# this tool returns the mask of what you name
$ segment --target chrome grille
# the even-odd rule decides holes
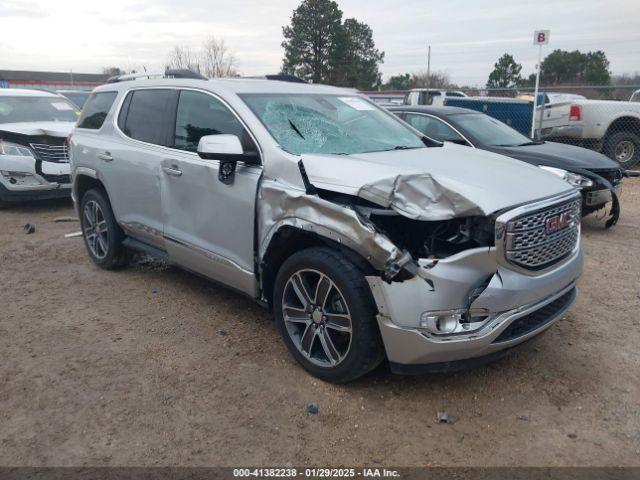
[[[534,271],[546,268],[560,261],[574,251],[579,240],[581,211],[581,199],[572,200],[531,212],[509,220],[506,224],[506,233],[504,251],[507,262],[522,268]],[[553,232],[547,231],[547,220],[566,213],[567,225]]]
[[[38,158],[43,161],[58,163],[69,163],[68,149],[66,143],[64,143],[57,145],[31,143],[30,145],[35,152]]]

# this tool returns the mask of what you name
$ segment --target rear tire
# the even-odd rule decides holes
[[[351,381],[369,372],[379,365],[384,358],[384,350],[376,319],[377,310],[369,287],[361,270],[339,252],[328,248],[314,247],[297,252],[284,262],[276,276],[273,303],[276,322],[286,345],[293,357],[311,374],[325,381],[340,383]]]
[[[625,131],[612,134],[606,139],[605,146],[605,154],[612,159],[618,162],[622,168],[628,169],[636,165],[640,160],[640,136],[632,132]]]
[[[119,268],[127,264],[128,254],[122,243],[125,236],[122,230],[117,223],[106,195],[103,191],[96,189],[91,189],[83,195],[80,206],[80,220],[85,244],[88,254],[95,264],[104,269],[109,270]]]

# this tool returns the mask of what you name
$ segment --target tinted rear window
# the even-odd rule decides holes
[[[118,122],[120,127],[127,136],[137,140],[161,145],[166,143],[164,139],[165,133],[164,129],[167,112],[172,101],[175,97],[175,93],[171,90],[153,89],[151,90],[137,90],[129,93],[129,97],[125,100],[125,105],[128,104],[128,110],[122,111]]]
[[[93,93],[86,103],[83,109],[77,125],[78,128],[93,129],[100,129],[104,122],[107,115],[117,96],[117,92],[96,92],[98,93]]]

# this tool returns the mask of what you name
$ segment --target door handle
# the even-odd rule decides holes
[[[100,159],[106,162],[110,162],[114,160],[115,159],[111,156],[110,152],[103,152],[105,153],[100,153],[96,156]]]
[[[178,177],[182,175],[182,171],[176,168],[173,168],[176,166],[169,167],[163,166],[162,168],[165,173],[169,175]]]

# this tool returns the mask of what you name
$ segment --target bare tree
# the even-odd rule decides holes
[[[103,70],[103,74],[111,76],[117,76],[122,75],[126,72],[119,67],[115,67],[111,66],[113,67],[104,67]]]
[[[224,40],[218,40],[213,36],[209,36],[203,43],[203,50],[201,56],[204,73],[207,77],[229,77],[238,76],[237,69],[237,62],[235,56],[226,46]]]
[[[440,71],[441,72],[431,72],[429,76],[426,71],[416,72],[412,73],[411,83],[414,88],[455,88],[455,85],[451,83],[450,78],[448,73]]]
[[[198,62],[197,55],[189,46],[175,46],[169,56],[168,61],[168,68],[181,69],[186,69],[199,72],[200,68]]]

